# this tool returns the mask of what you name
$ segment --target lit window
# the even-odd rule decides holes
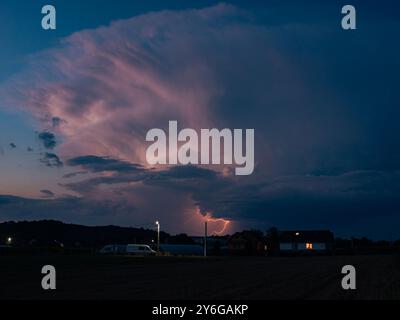
[[[306,249],[311,250],[313,249],[313,247],[312,243],[306,243]]]

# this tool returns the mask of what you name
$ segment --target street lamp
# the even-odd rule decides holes
[[[299,250],[298,249],[298,240],[297,240],[300,234],[301,233],[297,232],[295,233],[295,237],[296,235],[294,244],[295,248],[295,251]]]
[[[11,245],[13,239],[10,237],[8,237],[7,240],[7,244],[10,245]]]
[[[154,222],[156,223],[157,227],[157,252],[159,252],[160,240],[160,225],[159,221]]]

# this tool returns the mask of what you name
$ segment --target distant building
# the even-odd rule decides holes
[[[213,235],[207,237],[207,254],[210,255],[224,255],[228,249],[228,242],[229,236],[217,236]],[[197,244],[204,248],[204,236],[192,236],[191,239]]]
[[[293,231],[281,231],[279,234],[279,248],[281,252],[307,252],[311,253],[326,252],[333,250],[334,237],[333,232],[326,230],[318,230],[308,231],[295,230]]]
[[[222,246],[226,246],[228,242],[228,237],[226,236],[208,236],[207,239],[207,243],[208,247],[214,246],[217,242]],[[196,243],[202,245],[204,244],[204,236],[191,236],[191,239]]]
[[[235,255],[265,255],[266,247],[264,235],[261,231],[253,230],[243,230],[245,231],[235,233],[229,238],[228,245],[228,253]]]
[[[165,254],[174,255],[203,255],[204,253],[203,247],[199,245],[178,244],[160,244],[160,251]]]

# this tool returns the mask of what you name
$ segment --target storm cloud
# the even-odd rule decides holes
[[[70,199],[30,201],[16,198],[8,208],[17,215],[17,202],[48,210],[60,207],[60,215],[68,215],[65,208],[82,207],[77,215],[90,216],[96,221],[137,221],[163,219],[171,230],[180,232],[194,215],[198,219],[208,215],[237,222],[238,226],[265,228],[272,225],[290,228],[331,228],[349,234],[351,230],[381,234],[400,225],[400,178],[399,97],[396,83],[400,68],[400,48],[395,31],[399,21],[382,14],[355,32],[345,33],[325,10],[329,4],[321,4],[315,9],[296,11],[300,7],[273,6],[266,12],[253,12],[230,5],[221,4],[209,8],[177,11],[162,11],[113,22],[107,26],[77,32],[61,41],[60,45],[35,55],[27,68],[0,87],[8,105],[20,106],[35,117],[45,134],[41,140],[46,149],[57,148],[56,153],[45,152],[41,161],[50,167],[64,167],[78,170],[64,175],[61,186],[76,195]],[[150,167],[145,160],[146,132],[152,128],[167,128],[169,120],[177,120],[182,128],[255,128],[256,169],[250,177],[234,177],[229,167]],[[57,145],[55,135],[63,141]],[[107,205],[98,206],[107,200]]]

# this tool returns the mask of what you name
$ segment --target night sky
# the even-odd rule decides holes
[[[157,219],[165,232],[201,234],[203,222],[208,218],[211,232],[221,234],[252,228],[265,230],[273,225],[281,229],[330,229],[340,236],[367,236],[373,238],[400,239],[400,81],[400,6],[394,1],[230,1],[105,1],[49,1],[57,8],[57,30],[44,31],[41,27],[43,1],[3,0],[0,6],[0,202],[0,221],[15,220],[53,219],[90,225],[152,226]],[[168,120],[177,120],[180,128],[255,128],[255,170],[251,176],[235,176],[230,166],[150,166],[146,161],[146,132],[153,128],[168,128]],[[353,4],[357,11],[357,29],[344,31],[341,26],[343,4]]]

